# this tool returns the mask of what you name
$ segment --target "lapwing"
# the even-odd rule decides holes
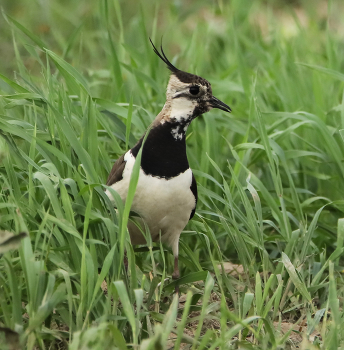
[[[174,271],[172,275],[172,279],[179,279],[180,275],[178,264],[179,244],[180,234],[190,219],[194,216],[197,202],[197,186],[196,181],[188,162],[186,151],[186,133],[189,125],[197,117],[215,108],[231,113],[230,107],[212,95],[211,85],[207,80],[199,76],[179,70],[168,60],[161,45],[161,54],[150,39],[154,51],[171,72],[166,93],[166,103],[149,128],[149,133],[143,146],[138,182],[131,210],[139,215],[141,223],[141,228],[133,222],[129,221],[128,228],[132,245],[146,244],[145,236],[142,232],[142,228],[148,228],[153,242],[161,241],[171,247],[174,255]],[[130,179],[136,157],[143,143],[144,134],[136,145],[119,158],[115,163],[108,177],[106,185],[111,187],[118,193],[122,200],[126,201]],[[109,198],[113,200],[111,193],[107,191]],[[177,293],[180,288],[176,287]]]

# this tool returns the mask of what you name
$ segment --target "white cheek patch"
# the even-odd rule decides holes
[[[180,97],[180,98],[173,99],[170,117],[171,119],[175,119],[178,122],[182,122],[190,118],[198,102],[194,100],[190,100],[184,97]]]

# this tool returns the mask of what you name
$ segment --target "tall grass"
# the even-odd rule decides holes
[[[0,76],[0,300],[0,344],[19,342],[26,349],[162,349],[166,348],[221,349],[239,348],[274,349],[293,347],[293,327],[282,333],[283,324],[295,325],[302,339],[301,348],[333,349],[343,346],[343,285],[342,274],[344,230],[344,164],[343,46],[339,34],[341,4],[332,2],[324,15],[322,1],[311,7],[306,1],[296,7],[279,2],[269,4],[260,1],[202,2],[110,2],[104,0],[80,4],[76,2],[42,4],[37,2],[35,13],[22,1],[25,18],[11,5],[6,5],[3,15],[3,43],[13,54],[5,63]],[[173,255],[165,246],[150,243],[145,247],[132,247],[126,228],[130,208],[116,199],[118,210],[114,210],[104,191],[106,178],[115,159],[133,145],[163,106],[168,72],[149,46],[148,35],[157,43],[161,37],[168,56],[179,68],[204,76],[212,83],[214,95],[233,107],[232,116],[214,110],[193,122],[187,135],[188,156],[198,183],[199,200],[196,215],[180,238],[181,301],[173,294],[175,283],[171,279]],[[242,274],[227,274],[228,261],[244,266]],[[122,264],[125,250],[128,258],[128,271]]]

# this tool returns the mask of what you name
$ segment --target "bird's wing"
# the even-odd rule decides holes
[[[193,174],[192,175],[192,182],[190,188],[195,198],[195,206],[190,215],[189,221],[190,220],[191,220],[195,213],[196,209],[197,201],[198,197],[197,188],[197,183],[195,178]]]
[[[106,185],[109,186],[110,186],[119,181],[122,180],[123,176],[123,172],[126,164],[126,162],[124,159],[124,153],[114,164],[110,173],[107,180]]]

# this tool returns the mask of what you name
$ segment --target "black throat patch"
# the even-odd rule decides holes
[[[184,126],[180,123],[166,122],[153,128],[150,132],[143,147],[141,163],[141,167],[145,174],[168,179],[175,177],[189,169],[189,164],[187,159]],[[144,135],[131,150],[134,157],[136,157],[142,145]],[[175,138],[172,131],[177,129],[182,131],[179,135],[181,137]]]

